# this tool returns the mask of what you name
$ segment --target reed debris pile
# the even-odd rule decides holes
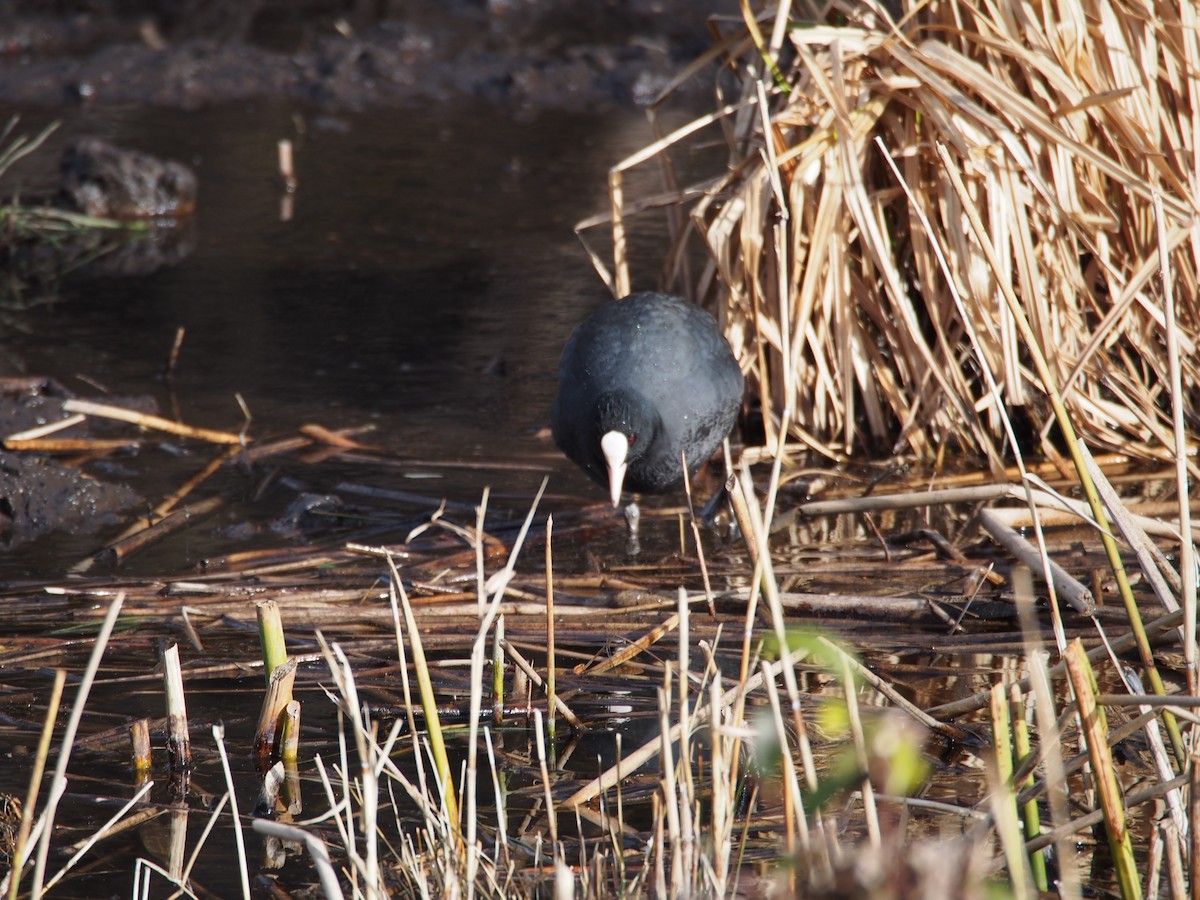
[[[858,451],[896,450],[930,460],[948,449],[982,454],[994,465],[1006,455],[1002,411],[1008,409],[1023,441],[1052,454],[1053,396],[1060,393],[1080,433],[1093,446],[1161,460],[1170,445],[1168,331],[1176,331],[1186,395],[1196,407],[1200,182],[1196,11],[1188,0],[995,4],[971,0],[902,3],[783,3],[734,23],[714,21],[718,41],[710,56],[724,62],[716,111],[680,129],[613,169],[614,292],[627,288],[628,218],[644,209],[669,205],[674,231],[666,278],[718,312],[762,400],[762,421],[769,443],[780,428],[831,458]],[[710,143],[718,126],[729,150],[727,172],[707,183],[649,198],[625,189],[630,168]],[[697,235],[706,251],[704,272],[692,273]]]

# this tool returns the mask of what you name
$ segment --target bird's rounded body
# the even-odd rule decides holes
[[[576,329],[565,346],[559,368],[559,387],[552,411],[552,429],[556,444],[598,484],[612,485],[612,467],[601,444],[606,435],[616,433],[626,437],[622,476],[615,485],[614,505],[622,487],[629,492],[661,492],[674,488],[683,480],[682,455],[693,473],[709,458],[732,429],[741,406],[744,380],[735,358],[711,316],[680,298],[658,293],[638,293],[603,306]]]

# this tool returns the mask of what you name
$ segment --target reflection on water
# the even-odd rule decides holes
[[[93,379],[116,391],[143,391],[159,370],[178,326],[188,330],[175,384],[186,417],[241,418],[230,403],[233,390],[242,392],[262,425],[287,426],[318,411],[359,423],[363,414],[383,414],[382,426],[399,439],[419,435],[440,450],[470,438],[517,437],[544,420],[550,378],[561,342],[575,322],[606,295],[571,230],[574,222],[604,207],[604,169],[650,135],[636,116],[574,117],[555,114],[520,122],[484,107],[391,111],[331,118],[282,107],[238,107],[189,113],[163,110],[84,110],[67,121],[40,158],[20,170],[31,180],[51,178],[60,146],[84,131],[194,165],[202,183],[195,250],[178,265],[148,278],[73,280],[55,307],[22,323],[31,333],[18,343],[5,336],[6,367]],[[274,174],[276,140],[294,135],[299,188],[291,221],[279,221],[280,190]],[[483,374],[499,356],[510,375],[497,391]],[[412,421],[414,408],[433,413],[441,428],[422,428]]]

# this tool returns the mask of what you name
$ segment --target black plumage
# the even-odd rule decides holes
[[[613,504],[617,506],[622,489],[635,493],[668,491],[681,483],[683,453],[692,472],[706,462],[734,426],[742,401],[744,380],[736,359],[711,316],[680,298],[658,293],[637,293],[603,306],[576,329],[565,346],[560,363],[558,392],[552,410],[552,429],[556,444],[596,482],[609,488]]]

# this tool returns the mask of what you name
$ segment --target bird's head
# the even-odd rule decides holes
[[[661,418],[652,403],[639,393],[625,390],[605,393],[598,400],[596,410],[595,432],[598,436],[599,448],[607,470],[611,501],[614,507],[618,507],[627,470],[643,456],[656,438],[661,427]]]

